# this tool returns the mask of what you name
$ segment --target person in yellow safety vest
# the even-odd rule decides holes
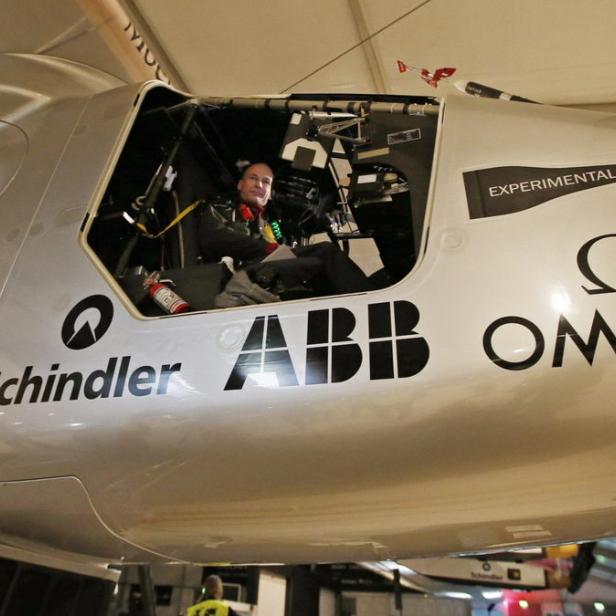
[[[186,612],[186,616],[238,616],[236,612],[222,601],[223,593],[223,586],[222,579],[216,575],[209,575],[204,582],[204,591],[205,598],[201,600],[196,604],[188,608]]]

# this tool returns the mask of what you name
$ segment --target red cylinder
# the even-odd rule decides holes
[[[178,314],[186,311],[190,308],[189,304],[170,288],[161,282],[155,282],[149,286],[148,291],[150,295],[157,305],[161,307],[164,311],[170,314]]]

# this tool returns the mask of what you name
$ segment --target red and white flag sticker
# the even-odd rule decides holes
[[[397,60],[398,71],[401,73],[409,71],[416,71],[420,73],[420,77],[430,85],[436,88],[440,80],[452,76],[456,71],[456,69],[451,67],[445,67],[437,68],[433,73],[424,68],[418,68],[407,64],[401,60]]]

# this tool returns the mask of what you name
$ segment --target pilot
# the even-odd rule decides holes
[[[186,616],[238,616],[236,612],[222,601],[223,593],[223,586],[222,579],[216,575],[209,575],[204,582],[204,595],[198,603],[188,608],[186,612]]]
[[[256,272],[255,265],[279,249],[279,245],[268,231],[266,208],[270,198],[274,177],[272,169],[266,163],[255,163],[245,169],[237,185],[237,195],[235,199],[222,203],[212,203],[206,207],[202,217],[199,232],[199,244],[202,255],[206,261],[218,261],[225,256],[233,257],[236,267],[243,267]],[[315,244],[296,247],[292,250],[297,259],[272,260],[270,265],[288,274],[296,273],[299,278],[317,280],[322,293],[349,293],[373,290],[372,286],[363,271],[333,242],[321,242]]]

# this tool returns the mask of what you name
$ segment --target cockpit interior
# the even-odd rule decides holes
[[[376,289],[398,282],[411,271],[420,254],[437,128],[439,106],[433,99],[401,96],[293,95],[287,98],[233,99],[190,99],[160,86],[146,93],[102,198],[86,231],[86,246],[99,266],[111,276],[127,300],[145,317],[162,316],[170,312],[154,301],[150,286],[154,280],[173,290],[176,296],[184,299],[185,312],[216,309],[216,296],[223,291],[231,273],[224,263],[206,262],[201,254],[197,235],[202,206],[213,199],[234,193],[243,168],[251,163],[262,162],[270,166],[275,175],[267,216],[278,243],[292,248],[323,240],[333,242],[362,268]],[[276,295],[282,300],[297,298],[279,290]],[[320,296],[307,288],[304,297]]]

